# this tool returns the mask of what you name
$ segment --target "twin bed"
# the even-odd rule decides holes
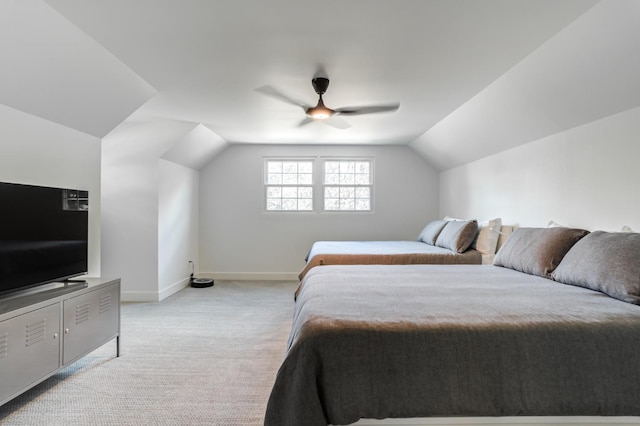
[[[274,383],[265,418],[266,426],[348,424],[364,419],[468,416],[640,416],[640,276],[640,234],[615,234],[559,228],[553,229],[520,228],[499,251],[493,265],[331,265],[310,269],[302,279],[297,298],[287,353]]]

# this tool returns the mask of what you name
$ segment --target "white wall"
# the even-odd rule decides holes
[[[295,278],[304,265],[304,259],[312,243],[317,240],[354,239],[358,240],[393,239],[415,239],[426,223],[438,216],[438,174],[430,165],[406,146],[266,146],[237,144],[229,147],[201,170],[200,193],[200,275],[216,278],[249,279],[270,279]],[[375,162],[375,204],[373,213],[267,213],[263,211],[263,160],[265,156],[372,156]]]
[[[159,301],[163,295],[159,292],[159,211],[160,157],[196,125],[189,123],[180,123],[168,122],[153,126],[144,122],[123,123],[102,140],[102,263],[103,275],[117,276],[122,278],[122,299],[126,301]]]
[[[503,217],[503,223],[524,226],[546,226],[550,219],[565,225],[595,230],[619,231],[625,224],[636,231],[640,231],[640,198],[638,194],[640,147],[640,107],[617,114],[444,172],[440,176],[440,215],[484,218]]]
[[[191,271],[189,260],[193,261],[196,268],[199,264],[199,197],[199,173],[186,167],[164,160],[159,160],[160,181],[159,185],[158,242],[159,286],[160,300],[188,285]]]
[[[90,198],[89,221],[89,275],[98,277],[101,273],[100,262],[100,229],[101,207],[100,184],[100,139],[29,114],[0,105],[0,181],[46,186],[70,188],[88,190]]]

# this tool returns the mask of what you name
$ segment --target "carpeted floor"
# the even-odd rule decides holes
[[[278,368],[283,358],[293,310],[293,293],[297,282],[259,282],[219,281],[214,287],[201,289],[187,288],[161,302],[149,303],[123,304],[121,322],[121,358],[115,358],[115,341],[110,342],[19,397],[0,407],[0,425],[200,425],[241,426],[262,425],[268,397]]]

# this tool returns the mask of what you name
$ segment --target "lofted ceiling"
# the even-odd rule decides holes
[[[20,85],[0,80],[0,102],[103,138],[118,126],[120,135],[134,123],[143,123],[151,132],[173,123],[188,129],[165,157],[199,169],[208,150],[214,156],[224,143],[280,144],[409,144],[437,168],[443,170],[640,104],[640,91],[628,88],[640,70],[638,50],[640,9],[636,0],[374,0],[326,0],[320,3],[307,0],[26,0],[0,0],[5,9],[21,9],[20,20],[13,16],[14,28],[9,40],[19,33],[31,34],[19,49],[6,40],[0,48],[13,52],[14,59],[6,77],[24,76],[23,68],[34,64],[49,72],[44,80],[27,74]],[[301,127],[304,109],[263,94],[259,89],[267,85],[305,104],[315,105],[317,98],[310,81],[320,71],[332,80],[323,101],[333,108],[400,102],[397,112],[344,117],[351,127],[341,130],[316,121]],[[61,51],[57,61],[52,53],[43,65],[41,55]],[[66,83],[57,85],[66,95],[50,89],[60,78]],[[592,56],[606,54],[606,63]],[[38,43],[63,37],[63,42]],[[604,89],[591,92],[593,83]],[[613,79],[614,91],[606,89]],[[601,106],[584,108],[590,102]]]

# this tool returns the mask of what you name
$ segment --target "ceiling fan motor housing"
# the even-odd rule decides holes
[[[317,77],[312,79],[312,84],[316,93],[319,95],[321,95],[325,93],[327,89],[329,84],[329,79],[327,78],[321,77]]]

